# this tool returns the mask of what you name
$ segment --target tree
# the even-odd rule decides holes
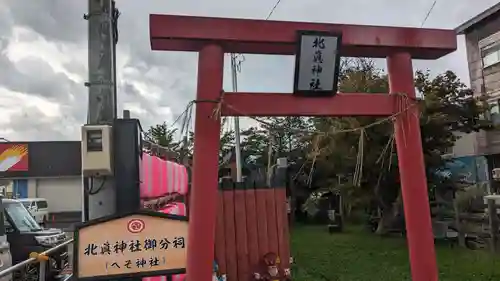
[[[421,121],[422,140],[425,162],[428,169],[427,178],[428,176],[431,194],[439,193],[443,189],[454,185],[434,172],[444,167],[446,161],[441,157],[447,150],[453,146],[456,141],[461,135],[457,133],[467,133],[476,132],[480,130],[489,130],[493,128],[492,123],[483,117],[487,115],[489,108],[486,102],[481,98],[474,97],[473,91],[465,86],[452,71],[448,71],[431,79],[430,72],[416,72],[415,85],[418,91],[424,93],[424,99],[422,102],[420,123]]]
[[[320,154],[316,161],[316,174],[318,187],[336,190],[345,196],[347,203],[354,206],[366,206],[372,203],[382,211],[378,232],[383,233],[386,227],[401,211],[401,197],[397,164],[397,156],[393,147],[393,131],[391,122],[389,122],[352,133],[340,134],[330,134],[325,137],[320,137],[319,146]],[[428,72],[417,72],[415,82],[417,90],[425,96],[420,103],[421,111],[421,125],[423,149],[429,184],[432,195],[435,189],[450,185],[436,175],[435,171],[443,166],[445,160],[441,157],[447,149],[453,146],[457,138],[457,132],[469,132],[491,128],[490,121],[480,119],[487,109],[482,101],[475,98],[472,91],[466,88],[453,72],[449,71],[432,78]],[[340,80],[341,91],[379,93],[388,91],[387,76],[369,60],[359,60],[346,68]],[[374,122],[375,118],[364,117],[360,118],[315,118],[314,123],[317,130],[332,132],[362,127]],[[358,183],[354,177],[356,173],[362,173],[362,180]],[[369,140],[359,145],[360,139]],[[362,163],[359,157],[362,150]]]
[[[145,151],[151,154],[175,161],[182,162],[181,158],[188,159],[192,158],[194,141],[195,135],[193,131],[188,132],[183,136],[178,135],[178,129],[170,127],[164,122],[164,123],[151,126],[144,135],[145,143]],[[221,131],[219,155],[219,160],[234,147],[234,131]]]
[[[277,157],[287,157],[298,188],[311,192],[319,190],[333,191],[342,195],[347,208],[370,208],[380,210],[382,218],[379,224],[378,233],[384,233],[386,228],[401,212],[401,198],[397,157],[394,145],[393,123],[389,120],[378,125],[361,130],[356,128],[364,127],[380,119],[371,117],[316,118],[285,117],[283,118],[265,118],[266,126],[253,127],[243,131],[241,147],[246,161],[262,167],[267,167],[270,161],[274,164]],[[453,187],[452,183],[438,176],[436,171],[443,167],[445,161],[441,156],[459,139],[458,132],[466,133],[491,128],[491,122],[480,117],[487,114],[488,108],[482,100],[474,97],[473,92],[464,85],[452,71],[433,77],[427,72],[418,71],[415,77],[415,87],[425,98],[419,102],[423,150],[431,196],[442,189]],[[384,94],[389,91],[387,75],[369,59],[344,60],[339,82],[340,90],[344,92],[361,92],[377,94]],[[176,131],[167,129],[164,123],[150,128],[147,135],[152,141],[177,151],[180,147],[179,142],[175,139]],[[221,132],[220,158],[234,147],[233,131]],[[187,141],[190,153],[195,135],[191,132]],[[343,130],[354,131],[349,133],[338,133]]]
[[[177,128],[170,128],[164,121],[164,123],[151,126],[148,130],[144,135],[145,143],[145,149],[148,153],[164,158],[177,158],[178,156],[177,152],[181,147],[181,142],[176,139]]]
[[[294,164],[301,163],[304,159],[304,150],[307,146],[307,142],[304,142],[304,132],[310,129],[309,119],[295,116],[288,117],[277,117],[265,118],[266,128],[258,127],[251,127],[241,132],[242,140],[241,146],[246,155],[252,156],[250,161],[261,166],[267,166],[268,162],[268,156],[270,145],[272,155],[271,160],[274,164],[276,159],[282,157],[286,157],[289,163]]]
[[[314,174],[315,181],[313,188],[333,191],[342,195],[345,204],[348,210],[358,206],[366,206],[374,199],[382,199],[381,195],[377,196],[377,186],[381,180],[381,175],[385,168],[379,162],[380,155],[391,138],[391,124],[382,124],[365,130],[348,133],[334,133],[339,131],[362,127],[375,122],[378,118],[368,117],[343,117],[341,118],[314,118],[314,126],[316,130],[330,133],[326,136],[322,135],[316,135],[316,143],[314,148],[320,153],[315,157]],[[372,60],[358,59],[345,64],[341,74],[339,87],[341,92],[363,92],[376,94],[387,93],[388,89],[387,77],[375,65]],[[369,144],[360,145],[360,137],[369,140]],[[356,179],[361,172],[363,181],[359,184],[355,183]],[[358,158],[363,151],[362,161]]]
[[[223,131],[220,136],[220,141],[219,158],[219,162],[222,161],[223,157],[233,150],[235,142],[235,133],[232,129],[227,131]]]

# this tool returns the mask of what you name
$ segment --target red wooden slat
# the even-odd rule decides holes
[[[268,234],[269,240],[268,251],[278,254],[278,231],[276,223],[276,205],[274,193],[274,189],[265,189],[266,197],[266,206],[268,221],[267,219]]]
[[[259,257],[259,252],[258,229],[257,207],[256,202],[256,194],[254,189],[247,189],[246,192],[246,207],[247,221],[246,219],[247,227],[248,250],[249,256],[249,269],[251,273],[258,271]]]
[[[217,213],[216,226],[215,257],[218,263],[220,272],[223,274],[227,274],[226,255],[226,247],[225,242],[226,244],[225,225],[224,220],[225,216],[224,207],[223,192],[219,190],[218,197],[218,204]]]
[[[269,251],[268,225],[267,223],[268,217],[266,203],[267,200],[266,195],[267,189],[256,189],[255,194],[256,192],[256,197],[257,225],[258,227],[257,232],[259,248],[259,259],[265,254]]]
[[[239,189],[234,191],[234,201],[235,207],[234,211],[235,215],[236,239],[236,247],[237,271],[238,281],[247,281],[250,275],[248,265],[248,247],[246,215],[246,205],[245,190]]]
[[[283,240],[285,243],[284,252],[283,250],[284,259],[287,258],[285,259],[287,260],[283,260],[283,267],[286,268],[290,268],[290,259],[291,255],[290,242],[290,232],[289,227],[288,220],[287,220],[283,227]]]
[[[289,267],[289,256],[290,258],[288,235],[285,233],[288,232],[288,222],[286,200],[286,188],[276,188],[274,191],[276,206],[276,222],[278,233],[278,241],[279,253],[281,260],[282,265],[285,269]]]
[[[236,258],[237,254],[236,247],[236,239],[235,232],[236,234],[235,223],[235,212],[234,191],[230,190],[222,191],[223,195],[224,205],[224,219],[225,237],[226,261],[227,273],[227,277],[228,281],[237,281],[237,263]]]

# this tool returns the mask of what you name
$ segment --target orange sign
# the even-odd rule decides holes
[[[75,235],[75,249],[74,274],[79,280],[104,278],[109,279],[134,276],[141,277],[165,275],[185,273],[187,253],[187,241],[188,227],[187,218],[179,216],[147,211],[141,211],[134,214],[123,216],[114,216],[87,222],[77,228]]]
[[[29,167],[28,156],[28,144],[4,143],[0,143],[0,172],[21,171],[28,171]]]

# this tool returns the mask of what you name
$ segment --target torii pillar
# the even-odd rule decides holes
[[[188,51],[199,52],[197,100],[217,100],[222,90],[224,53],[236,53],[294,55],[298,30],[335,31],[343,34],[341,56],[357,57],[387,58],[390,89],[390,93],[403,93],[414,102],[415,96],[413,77],[412,59],[434,60],[454,51],[457,45],[455,32],[450,30],[310,23],[214,18],[167,15],[150,15],[150,33],[152,49],[166,51]],[[191,194],[187,273],[190,281],[210,281],[213,261],[218,179],[218,157],[220,130],[220,120],[211,117],[215,103],[199,102],[196,109],[193,182]],[[406,224],[412,281],[437,281],[438,277],[430,213],[417,107],[413,106],[406,113],[398,115],[395,122],[396,140]],[[299,98],[292,95],[273,93],[225,93],[224,100],[222,114],[226,116],[390,116],[404,109],[399,95],[352,93],[340,93],[333,97],[317,98]]]

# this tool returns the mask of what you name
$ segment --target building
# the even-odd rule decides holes
[[[49,212],[53,214],[68,213],[76,213],[75,216],[81,213],[82,205],[81,149],[81,141],[49,141],[47,142],[6,142],[0,143],[0,184],[6,196],[16,198],[32,198],[37,197],[47,199],[48,203]]]
[[[472,91],[478,96],[486,96],[489,103],[492,107],[489,118],[496,124],[500,125],[500,112],[499,108],[500,92],[500,2],[456,28],[457,34],[465,36],[467,58]],[[500,167],[500,130],[495,130],[486,132],[485,131],[464,135],[455,145],[451,154],[453,158],[463,159],[463,162],[473,163],[478,162],[483,162],[486,157],[486,171],[474,171],[479,174],[489,174],[493,167]]]

